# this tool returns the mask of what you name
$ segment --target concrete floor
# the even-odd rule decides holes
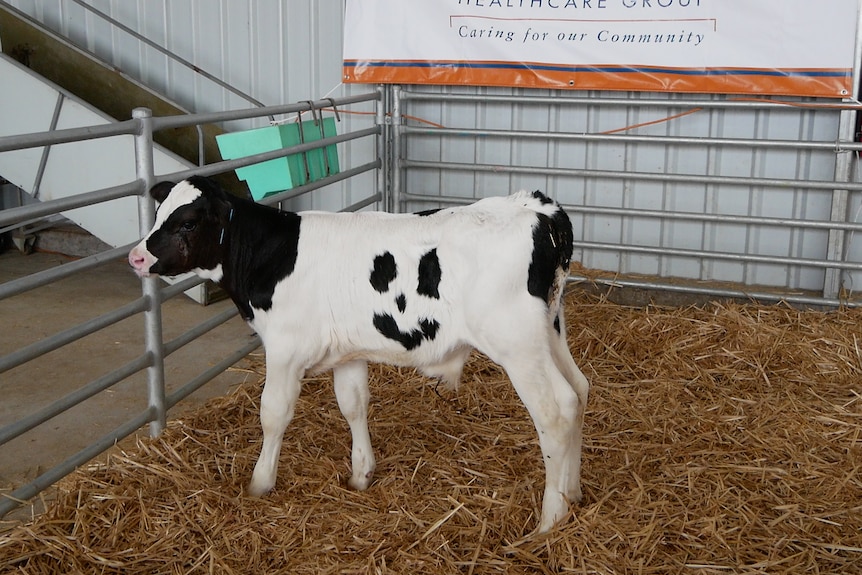
[[[28,363],[0,374],[0,428],[15,421],[139,356],[143,351],[143,315],[136,315],[104,330]],[[33,342],[128,303],[141,295],[140,283],[124,260],[110,263],[94,270],[0,301],[0,355],[5,355]],[[146,373],[141,372],[41,426],[0,447],[0,494],[29,481],[146,408]],[[168,391],[181,386],[248,340],[252,335],[251,329],[236,316],[209,334],[174,353],[165,361]],[[171,339],[207,318],[233,305],[228,299],[204,307],[183,295],[165,302],[163,309],[165,339]],[[0,283],[65,263],[69,257],[52,253],[22,254],[15,249],[0,255]],[[181,403],[169,414],[174,417],[214,396],[223,394],[249,377],[245,371],[233,370],[221,375]]]

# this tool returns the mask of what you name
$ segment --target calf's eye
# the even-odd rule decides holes
[[[192,221],[186,221],[181,225],[180,230],[183,232],[189,232],[193,231],[196,227],[196,223]]]

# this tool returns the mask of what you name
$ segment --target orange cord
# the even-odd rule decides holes
[[[656,120],[650,121],[606,131],[600,132],[600,134],[611,134],[630,130],[651,125],[653,125],[665,122],[691,114],[701,111],[704,108],[697,107],[681,113]]]
[[[761,98],[750,98],[741,97],[728,99],[728,101],[741,102],[755,102],[777,104],[793,107],[806,108],[846,109],[851,110],[862,110],[862,104],[827,104],[815,103],[793,102]],[[637,124],[616,129],[600,132],[602,134],[611,134],[647,126],[662,123],[704,110],[700,107],[696,107],[687,111],[656,120]]]

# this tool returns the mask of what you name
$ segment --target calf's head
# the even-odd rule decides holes
[[[171,276],[193,271],[201,277],[218,281],[223,277],[222,264],[226,229],[232,218],[232,207],[225,193],[207,178],[195,176],[178,183],[162,182],[157,184],[148,192],[159,203],[153,228],[129,254],[129,262],[135,272],[141,277],[157,274]]]

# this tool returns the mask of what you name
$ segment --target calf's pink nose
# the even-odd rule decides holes
[[[141,254],[137,248],[134,248],[129,254],[128,259],[131,266],[137,270],[141,270],[143,268],[145,261],[145,257]]]

